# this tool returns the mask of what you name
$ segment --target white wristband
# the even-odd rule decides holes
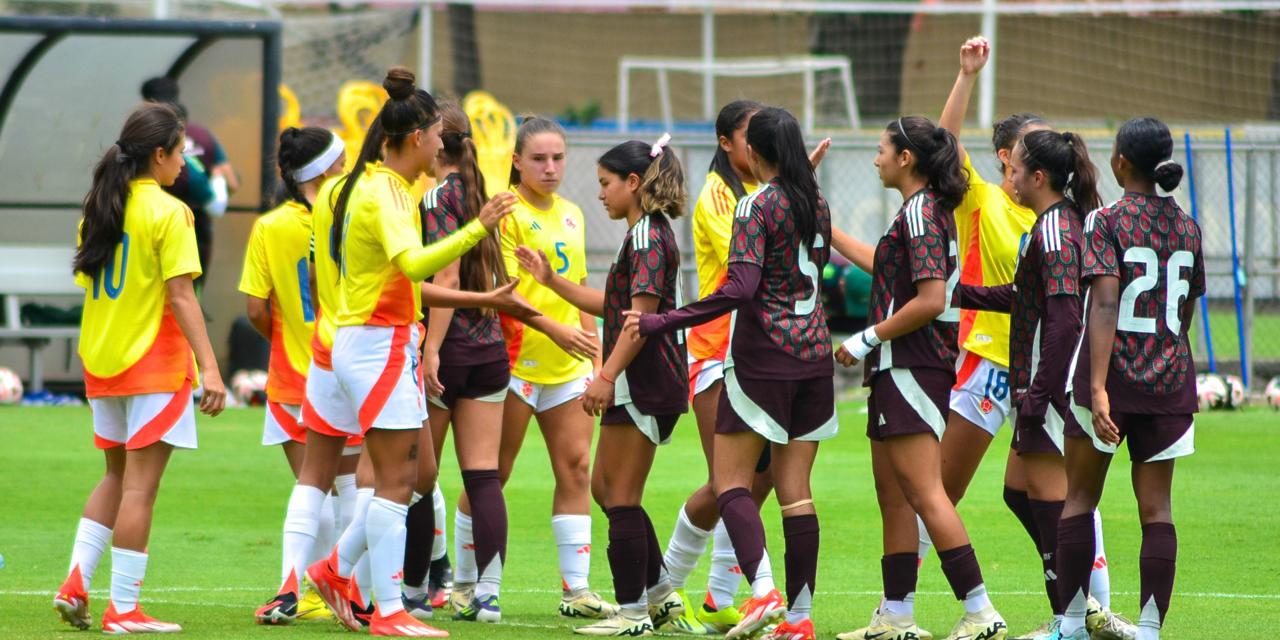
[[[882,340],[875,334],[874,325],[868,327],[862,332],[847,339],[842,345],[856,360],[864,360],[869,353],[877,346],[881,344]]]

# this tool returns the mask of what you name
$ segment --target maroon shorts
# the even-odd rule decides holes
[[[1041,422],[1015,418],[1014,435],[1010,446],[1019,454],[1046,454],[1063,455],[1063,441],[1064,433],[1069,430],[1081,431],[1076,418],[1068,406],[1063,406],[1051,401]]]
[[[928,368],[910,369],[894,368],[878,372],[871,381],[868,408],[867,437],[874,441],[883,441],[891,437],[924,433],[932,433],[940,440],[946,427],[946,418],[948,414],[951,389],[955,381],[955,371]]]
[[[1174,459],[1194,453],[1194,414],[1147,414],[1112,412],[1111,418],[1119,430],[1121,441],[1127,443],[1131,460],[1135,462],[1151,462]],[[1068,422],[1065,432],[1066,437],[1091,439],[1096,449],[1105,453],[1114,453],[1118,447],[1104,443],[1096,437],[1088,409],[1077,405],[1072,407],[1076,420]]]
[[[505,395],[510,379],[509,363],[505,360],[494,362],[460,366],[441,365],[438,370],[438,378],[445,390],[439,398],[433,398],[432,401],[452,410],[458,399],[482,399],[501,394],[501,399],[505,400]]]
[[[834,436],[839,428],[835,412],[834,379],[828,376],[799,380],[757,380],[740,378],[730,368],[726,374],[719,401],[715,429],[716,433],[754,432],[775,443],[784,444],[791,440],[823,440]]]
[[[664,444],[669,440],[681,414],[657,416],[651,416],[639,413],[632,404],[629,410],[627,405],[614,405],[605,410],[600,420],[601,426],[635,426],[656,445]]]

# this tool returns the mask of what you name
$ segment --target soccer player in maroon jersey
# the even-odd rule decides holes
[[[750,636],[783,617],[785,604],[774,585],[761,518],[750,492],[757,462],[765,446],[771,446],[775,488],[783,516],[787,591],[786,617],[768,638],[815,638],[810,618],[819,543],[819,527],[810,487],[810,476],[819,441],[835,436],[837,430],[830,337],[819,289],[820,270],[830,256],[830,211],[820,192],[796,119],[783,109],[765,107],[750,118],[747,133],[753,175],[763,187],[739,202],[735,214],[727,280],[716,292],[677,311],[660,314],[629,313],[627,328],[641,336],[652,336],[703,323],[724,313],[733,312],[732,330],[713,448],[713,481],[722,518],[731,537],[741,569],[752,587],[752,597],[742,605],[743,620],[726,634],[730,638]]]
[[[432,405],[429,414],[431,442],[419,443],[422,451],[430,445],[438,462],[451,424],[455,434],[455,451],[465,490],[471,500],[474,529],[474,563],[478,572],[475,591],[454,618],[471,621],[498,622],[501,618],[499,595],[507,544],[507,511],[498,467],[503,409],[510,376],[507,352],[498,315],[491,310],[438,307],[429,310],[421,364],[426,392]],[[458,104],[441,104],[441,147],[436,166],[438,185],[423,196],[423,241],[439,242],[476,217],[486,201],[486,185],[478,164],[469,118]],[[441,543],[434,530],[447,528],[432,499],[425,497],[410,507],[406,521],[406,551],[403,582],[405,605],[412,615],[424,617],[443,602],[432,602],[429,572],[434,574],[433,543]],[[432,285],[484,293],[509,282],[498,236],[490,235],[460,259],[433,275]],[[440,518],[429,528],[424,524],[430,518]]]
[[[581,635],[618,636],[644,636],[683,613],[682,601],[665,579],[662,554],[654,528],[640,501],[658,444],[666,444],[680,415],[688,410],[688,381],[683,333],[671,333],[639,339],[622,338],[625,312],[664,313],[677,309],[680,277],[680,254],[670,220],[683,215],[687,198],[683,171],[675,153],[666,148],[671,137],[665,135],[655,145],[633,140],[615,146],[598,159],[599,197],[611,219],[624,220],[629,226],[618,254],[609,271],[604,292],[584,286],[554,273],[545,255],[522,246],[516,250],[522,266],[540,282],[583,311],[604,318],[603,366],[582,397],[582,407],[591,415],[601,417],[601,430],[593,466],[592,493],[609,518],[609,556],[620,611],[614,616],[574,630]]]
[[[1044,567],[1046,589],[1055,620],[1024,638],[1053,638],[1064,612],[1055,581],[1057,530],[1067,490],[1062,448],[1065,425],[1072,420],[1067,397],[1071,357],[1082,331],[1080,271],[1083,242],[1083,209],[1091,210],[1100,206],[1096,174],[1083,140],[1075,133],[1041,130],[1025,134],[1010,156],[1011,181],[1017,202],[1040,213],[1022,247],[1012,284],[989,287],[961,284],[958,289],[961,308],[1011,313],[1010,374],[1016,418],[1013,444],[1028,484],[1029,503],[1038,532],[1036,539]]]
[[[844,634],[841,638],[924,636],[914,621],[913,600],[918,574],[917,513],[937,546],[942,568],[957,598],[964,602],[965,613],[949,637],[1004,639],[1008,628],[989,600],[976,556],[964,527],[942,484],[939,439],[944,429],[957,352],[958,309],[950,309],[949,300],[958,278],[952,213],[968,186],[954,136],[923,117],[911,116],[892,121],[881,136],[875,163],[883,184],[902,193],[905,201],[869,260],[864,256],[854,262],[874,265],[868,328],[846,341],[835,356],[846,367],[865,360],[865,385],[871,388],[867,434],[871,441],[872,461],[884,529],[884,601],[868,628]]]
[[[1121,199],[1087,217],[1082,279],[1090,285],[1086,329],[1077,358],[1073,391],[1080,428],[1068,428],[1066,441],[1067,497],[1059,527],[1057,566],[1060,597],[1067,607],[1061,633],[1064,640],[1087,639],[1084,618],[1093,543],[1092,513],[1099,501],[1111,459],[1120,441],[1127,438],[1133,466],[1132,479],[1141,523],[1139,640],[1157,639],[1169,605],[1174,579],[1177,542],[1169,498],[1175,459],[1194,452],[1194,414],[1197,409],[1194,365],[1187,335],[1196,299],[1206,292],[1200,228],[1169,196],[1159,196],[1156,185],[1168,193],[1179,185],[1183,169],[1172,159],[1173,143],[1167,125],[1153,118],[1132,119],[1120,127],[1111,160],[1112,173],[1125,192]]]

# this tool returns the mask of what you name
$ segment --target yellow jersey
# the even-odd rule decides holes
[[[695,204],[692,220],[692,227],[698,282],[698,299],[704,298],[719,288],[728,276],[728,255],[738,197],[718,173],[710,171]],[[726,355],[730,330],[730,315],[726,314],[689,330],[687,344],[690,359],[696,361],[712,358],[723,360]],[[743,182],[747,194],[758,188],[755,183]]]
[[[521,268],[514,251],[520,245],[544,252],[556,273],[573,282],[580,282],[587,277],[584,217],[579,206],[555,194],[551,207],[544,210],[535,207],[516,192],[518,200],[511,213],[502,220],[500,228],[504,260],[508,274],[521,280],[515,290],[549,320],[573,327],[581,327],[581,315],[579,310],[550,289],[536,282],[532,276]],[[527,328],[520,322],[505,316],[502,323],[513,375],[534,384],[562,384],[591,374],[593,365],[590,361],[577,359],[565,352],[544,334]]]
[[[333,220],[333,205],[341,188],[348,176],[344,175],[324,182],[318,191],[311,215],[311,259],[316,281],[316,298],[313,302],[316,317],[311,346],[312,356],[316,364],[327,370],[332,370],[331,354],[336,330],[334,315],[338,307],[338,284],[340,273],[338,260],[331,251],[331,236]]]
[[[301,405],[305,397],[306,376],[311,358],[310,345],[314,331],[315,316],[309,283],[310,277],[309,257],[311,237],[311,213],[303,204],[290,200],[259,218],[253,226],[246,251],[239,290],[245,294],[270,301],[271,325],[271,351],[266,389],[268,399],[274,403]]]
[[[393,261],[400,253],[422,247],[422,223],[409,182],[401,175],[381,165],[369,164],[362,175],[348,178],[358,180],[349,196],[344,217],[338,285],[338,300],[334,321],[337,326],[408,326],[422,318],[419,288],[394,265]]]
[[[963,164],[969,175],[969,187],[963,199],[954,212],[957,230],[960,276],[963,285],[994,286],[1012,283],[1021,245],[1038,217],[1034,211],[1015,202],[999,185],[984,181],[973,167],[970,157],[966,153]],[[1009,366],[1009,345],[1010,317],[1008,313],[962,310],[959,340],[963,348],[1005,367]]]
[[[151,178],[131,180],[125,206],[123,235],[110,260],[97,274],[76,273],[76,283],[86,289],[78,350],[84,366],[86,393],[89,398],[175,392],[196,379],[194,355],[169,306],[165,281],[175,277],[201,274],[192,212],[184,203],[168,194]]]

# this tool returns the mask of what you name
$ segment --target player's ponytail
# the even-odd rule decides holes
[[[1023,163],[1029,172],[1041,171],[1046,175],[1050,189],[1069,198],[1077,210],[1083,212],[1091,211],[1101,206],[1102,202],[1097,189],[1097,173],[1090,159],[1083,138],[1072,132],[1058,132],[1047,130],[1029,132],[1020,143]]]
[[[392,149],[399,149],[411,134],[434,124],[439,118],[439,109],[433,97],[427,92],[415,86],[415,75],[405,67],[396,66],[389,69],[383,83],[383,88],[387,91],[389,98],[369,128],[359,156],[339,194],[333,210],[334,220],[332,232],[331,252],[336,261],[340,253],[347,205],[355,184],[366,168],[367,163],[382,159],[382,146]]]
[[[471,133],[469,117],[456,103],[447,103],[440,106],[442,122],[441,138],[442,142],[441,156],[445,164],[457,167],[463,183],[464,196],[460,222],[465,223],[477,217],[485,203],[487,195],[485,180],[478,164],[478,155]],[[462,290],[485,292],[508,281],[499,238],[496,234],[488,234],[473,250],[466,253],[460,261],[459,278]]]
[[[83,201],[83,218],[80,232],[81,241],[73,259],[73,271],[95,277],[113,258],[116,247],[123,239],[126,201],[129,195],[129,181],[148,173],[155,149],[164,149],[168,154],[181,153],[179,146],[184,130],[183,121],[172,107],[158,103],[149,103],[138,107],[129,115],[116,142],[106,151],[95,167],[91,186]]]
[[[517,130],[514,152],[516,156],[522,154],[525,144],[530,137],[543,133],[554,133],[565,139],[564,129],[555,121],[538,116],[529,116],[524,119]],[[521,182],[521,174],[513,161],[510,171],[508,186],[513,187],[518,186]]]
[[[329,166],[319,167],[313,165],[332,165],[340,155],[340,149],[336,156],[329,151],[341,143],[331,131],[318,127],[308,127],[300,128],[290,127],[281,133],[277,155],[277,162],[284,190],[284,199],[293,200],[310,209],[312,205],[306,198],[301,187],[302,183],[321,177]]]
[[[736,100],[724,106],[719,113],[715,122],[715,132],[718,138],[732,139],[735,131],[741,127],[751,116],[763,107],[759,103],[749,100]],[[747,194],[738,173],[734,168],[727,152],[718,144],[708,170],[717,174],[731,190],[738,200]]]
[[[819,209],[820,192],[812,165],[809,160],[799,125],[793,115],[783,109],[772,107],[765,107],[752,116],[748,125],[747,138],[748,143],[760,159],[777,170],[780,185],[791,204],[791,209],[799,238],[811,248],[818,232],[817,213]]]
[[[891,140],[899,152],[906,151],[916,158],[915,171],[926,179],[927,185],[937,193],[939,203],[947,210],[953,210],[959,204],[968,188],[968,179],[959,150],[958,142],[952,133],[936,125],[927,118],[920,116],[904,116],[890,123],[886,128]]]
[[[1151,117],[1141,117],[1130,120],[1122,125],[1117,133],[1116,144],[1117,151],[1140,171],[1167,192],[1171,192],[1178,187],[1183,176],[1183,167],[1172,159],[1173,143],[1170,131],[1162,121]]]
[[[667,146],[671,136],[665,134],[657,143],[652,144],[637,140],[631,140],[617,145],[609,150],[598,159],[599,166],[623,179],[635,174],[640,180],[640,186],[636,195],[641,213],[661,213],[674,220],[685,212],[687,197],[683,168],[675,152]]]

